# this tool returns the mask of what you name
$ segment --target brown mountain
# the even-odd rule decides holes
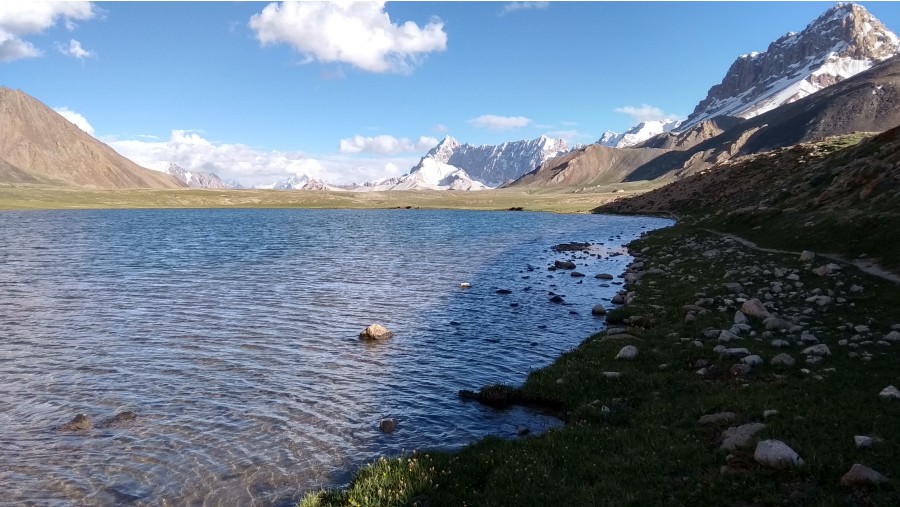
[[[626,179],[632,181],[653,179],[672,173],[678,176],[685,176],[738,156],[759,153],[827,137],[855,132],[882,132],[900,125],[900,55],[880,63],[866,71],[804,98],[755,117],[742,121],[720,134],[683,151],[671,151],[630,172]]]
[[[111,148],[88,134],[39,101],[20,91],[0,86],[0,177],[0,183],[33,183],[100,188],[181,188],[187,186],[173,176],[141,167],[117,153]]]
[[[542,186],[590,186],[621,182],[635,169],[667,152],[667,150],[651,148],[611,148],[597,144],[593,144],[586,147],[546,161],[534,170],[525,174],[509,185],[517,187]]]

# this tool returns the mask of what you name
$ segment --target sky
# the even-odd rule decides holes
[[[27,92],[129,158],[146,167],[163,171],[171,161],[189,170],[212,172],[248,185],[267,184],[300,174],[339,184],[403,175],[446,134],[476,146],[545,136],[563,138],[571,145],[594,142],[607,130],[621,132],[643,120],[687,117],[739,55],[766,49],[770,42],[789,31],[800,31],[834,2],[459,2],[48,2],[5,0],[0,3],[0,85]],[[900,31],[900,6],[891,2],[860,2],[894,32]]]

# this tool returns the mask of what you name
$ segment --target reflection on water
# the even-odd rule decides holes
[[[667,224],[659,219],[526,213],[396,210],[125,210],[121,211],[0,212],[0,464],[1,504],[72,505],[273,505],[295,500],[304,490],[346,482],[352,469],[379,454],[395,454],[419,448],[456,448],[486,434],[513,437],[519,424],[537,431],[556,424],[553,419],[520,409],[495,411],[456,399],[456,391],[496,382],[521,383],[530,369],[543,365],[603,326],[589,314],[593,304],[609,300],[616,288],[591,277],[598,272],[620,273],[628,256],[608,257],[643,230]],[[568,240],[600,243],[598,255],[577,260],[585,279],[545,270],[558,257],[548,247]],[[80,432],[60,432],[56,428],[81,412],[99,422],[127,409],[139,414],[136,420]],[[357,334],[375,321],[396,332],[387,343],[360,343]],[[388,416],[399,421],[396,433],[383,436],[377,424]],[[565,295],[567,305],[548,304],[549,291]]]

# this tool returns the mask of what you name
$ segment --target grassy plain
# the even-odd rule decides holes
[[[614,198],[644,192],[661,184],[643,182],[610,186],[594,187],[588,190],[563,189],[559,191],[503,189],[472,192],[442,191],[338,192],[304,191],[187,189],[171,190],[101,190],[39,186],[0,186],[0,209],[110,209],[133,208],[400,208],[501,210],[520,207],[526,210],[568,213],[586,212]]]

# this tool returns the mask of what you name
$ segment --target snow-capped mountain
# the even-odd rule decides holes
[[[662,120],[652,120],[642,122],[623,133],[618,133],[611,131],[606,131],[596,143],[607,147],[620,148],[625,148],[633,146],[660,134],[673,130],[679,125],[679,121],[674,119],[666,119]]]
[[[224,182],[220,177],[215,174],[193,171],[188,171],[182,167],[174,163],[170,163],[166,172],[193,188],[215,188],[220,189],[233,188]]]
[[[765,52],[742,55],[732,65],[721,83],[712,87],[706,98],[697,105],[693,113],[677,129],[684,130],[712,117],[725,115],[751,118],[809,95],[870,68],[876,63],[900,53],[900,39],[863,7],[855,4],[841,3],[828,10],[799,33],[788,33],[770,44]]]
[[[391,190],[413,190],[422,189],[445,190],[481,190],[489,188],[482,183],[471,178],[466,171],[455,166],[445,163],[434,157],[426,155],[408,174],[401,177]]]
[[[461,144],[454,138],[447,136],[440,143],[427,153],[423,160],[429,158],[464,170],[471,179],[480,182],[489,187],[495,187],[514,179],[532,170],[548,159],[561,155],[569,151],[566,141],[559,139],[554,139],[543,136],[535,139],[509,142],[498,145],[486,145],[476,146],[468,144]]]
[[[278,182],[273,185],[259,186],[255,188],[263,188],[279,190],[307,190],[330,191],[339,191],[343,189],[328,184],[310,177],[305,175],[297,175]]]

